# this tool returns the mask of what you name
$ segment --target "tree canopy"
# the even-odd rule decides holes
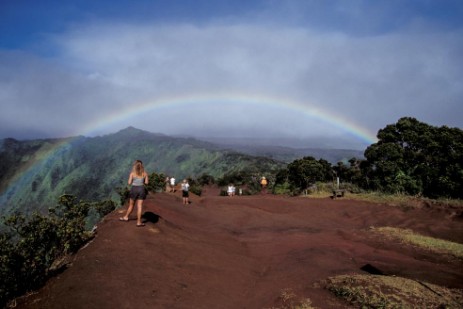
[[[440,197],[459,198],[463,197],[463,130],[456,128],[450,128],[446,126],[438,127],[432,126],[419,121],[414,118],[405,117],[398,120],[396,124],[389,125],[378,131],[378,142],[368,147],[365,152],[365,156],[368,163],[364,168],[363,172],[370,180],[371,188],[392,192],[399,192],[409,194],[418,194],[433,198]]]
[[[283,170],[278,173],[276,185],[287,184],[293,188],[300,191],[317,182],[332,181],[335,177],[339,177],[345,182],[352,183],[363,189],[394,193],[424,196],[432,198],[463,198],[463,132],[460,128],[438,127],[432,126],[410,117],[402,117],[397,123],[388,125],[377,132],[378,142],[371,145],[364,151],[365,160],[354,158],[349,160],[349,166],[341,162],[334,166],[322,159],[317,160],[312,157],[306,157],[293,161]]]

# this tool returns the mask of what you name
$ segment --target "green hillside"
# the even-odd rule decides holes
[[[50,206],[54,206],[59,196],[65,193],[74,195],[84,200],[118,199],[115,188],[125,186],[134,159],[142,160],[148,173],[161,173],[181,179],[187,177],[195,178],[205,173],[218,178],[229,172],[243,170],[261,172],[273,172],[286,165],[282,162],[262,157],[252,156],[220,149],[213,144],[190,138],[176,138],[144,131],[130,127],[116,133],[94,138],[78,137],[63,139],[24,141],[9,139],[3,140],[0,147],[0,214],[6,214],[16,210],[28,212],[32,210],[45,210]]]
[[[222,144],[218,145],[224,149],[232,149],[241,153],[256,156],[261,156],[288,163],[306,156],[311,156],[317,159],[322,159],[326,160],[332,164],[336,164],[339,162],[348,162],[351,158],[364,159],[364,150],[342,149],[303,148],[296,148],[276,146],[266,145],[233,144]]]

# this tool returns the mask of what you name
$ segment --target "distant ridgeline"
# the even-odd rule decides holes
[[[263,145],[235,144],[219,144],[220,147],[231,149],[245,154],[269,158],[287,163],[291,163],[294,160],[308,156],[318,159],[322,159],[326,160],[335,166],[338,162],[342,162],[348,165],[348,160],[353,158],[360,159],[364,159],[364,150],[346,149],[300,148],[283,147],[279,146]]]
[[[283,167],[289,162],[305,155],[316,155],[289,148],[247,148],[224,149],[214,144],[191,138],[181,138],[151,133],[130,127],[113,134],[91,138],[82,136],[62,139],[47,139],[20,141],[9,139],[0,140],[0,214],[4,215],[16,210],[27,212],[34,210],[46,210],[51,206],[55,206],[59,196],[65,193],[74,195],[80,199],[86,200],[119,199],[115,189],[126,185],[127,177],[135,158],[143,161],[148,172],[162,173],[179,179],[207,174],[217,178],[234,171],[251,170],[274,172]],[[353,158],[359,151],[346,152],[338,151],[337,161]],[[334,152],[330,152],[332,159]]]

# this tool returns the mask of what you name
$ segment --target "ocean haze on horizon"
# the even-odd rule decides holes
[[[327,114],[364,129],[374,136],[378,130],[402,117],[414,117],[423,122],[438,126],[462,127],[463,103],[463,58],[462,3],[455,1],[429,2],[369,1],[240,1],[235,7],[224,1],[181,4],[162,1],[142,1],[138,4],[117,0],[106,10],[102,3],[67,4],[51,1],[27,6],[10,2],[3,5],[5,9],[0,15],[0,38],[6,38],[0,45],[0,138],[11,137],[19,139],[113,133],[128,126],[169,135],[213,136],[226,138],[247,137],[304,140],[326,136],[327,140],[339,138],[339,143],[357,145],[365,143],[341,125],[336,128],[330,121],[299,114],[286,105],[287,101],[297,102],[308,111],[319,108]],[[232,103],[200,108],[196,105],[180,107],[167,105],[113,121],[108,121],[114,113],[160,98],[201,95],[213,97],[217,93],[245,96],[255,95],[282,99],[278,102],[283,108],[245,109]],[[5,27],[18,24],[16,36]],[[90,129],[100,123],[106,124],[93,133]],[[38,14],[42,11],[52,21],[45,21]]]

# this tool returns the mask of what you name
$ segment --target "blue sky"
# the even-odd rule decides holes
[[[462,127],[463,105],[463,2],[456,0],[415,0],[363,1],[359,0],[293,1],[105,1],[0,0],[0,137],[29,138],[69,136],[79,134],[92,135],[112,133],[130,125],[153,132],[221,137],[241,137],[246,136],[305,139],[325,137],[342,140],[344,145],[367,142],[352,133],[356,129],[373,135],[380,129],[404,116],[410,116],[432,125]],[[143,109],[143,114],[131,113],[131,117],[114,117],[118,110],[134,109],[153,101],[153,110]],[[173,104],[161,103],[176,101],[180,96],[196,103],[182,105],[181,111]],[[253,98],[245,108],[245,98]],[[261,98],[261,102],[255,105],[255,98]],[[212,99],[226,97],[225,101]]]

